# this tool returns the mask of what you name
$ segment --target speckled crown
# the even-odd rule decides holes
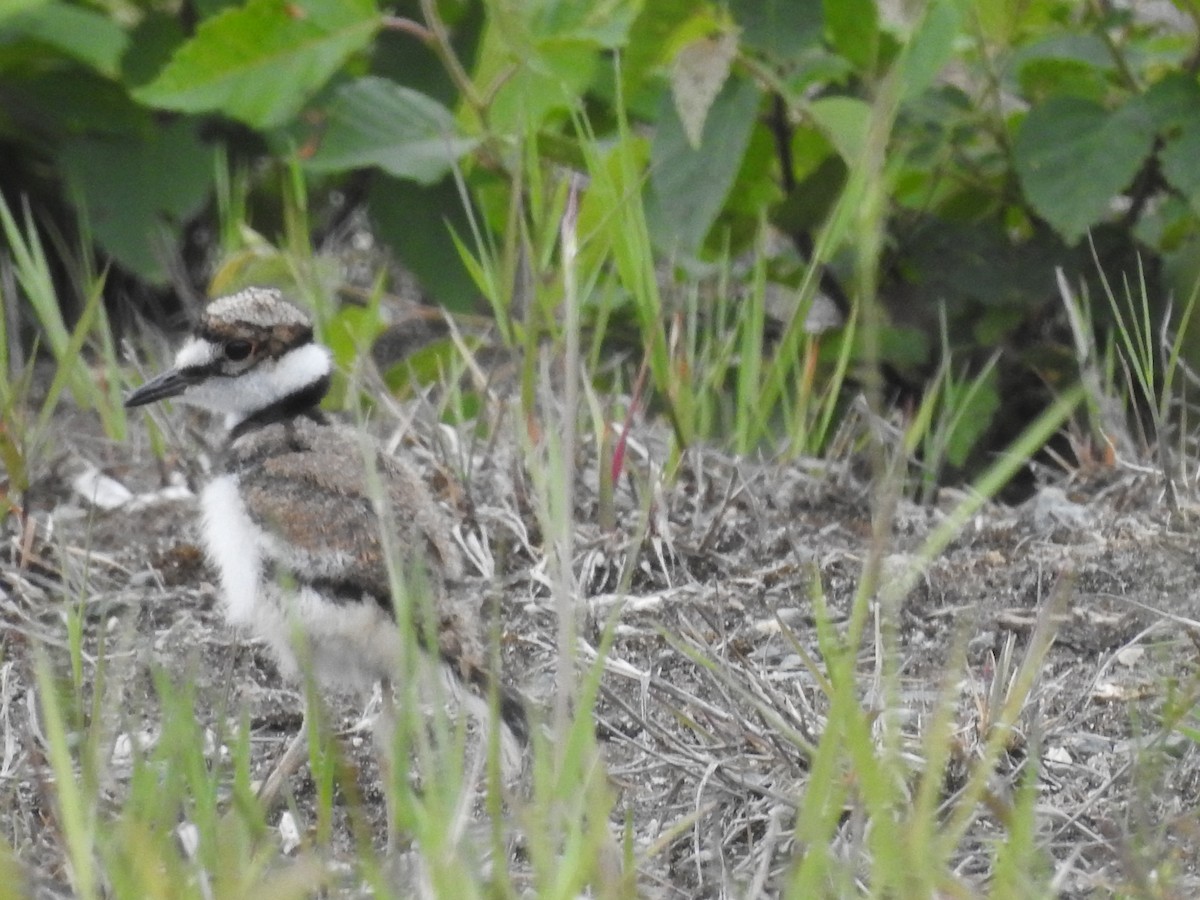
[[[304,311],[284,298],[282,292],[275,288],[249,287],[238,292],[215,299],[205,308],[198,329],[201,337],[217,343],[236,338],[248,339],[268,346],[271,355],[276,356],[290,348],[311,341],[313,332],[311,319]]]
[[[237,323],[265,329],[272,329],[279,326],[311,326],[311,320],[302,310],[285,299],[281,291],[275,288],[249,287],[238,292],[215,299],[203,311],[206,320],[230,324]]]

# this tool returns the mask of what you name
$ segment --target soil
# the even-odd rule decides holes
[[[793,827],[808,786],[810,754],[826,727],[825,651],[849,626],[863,573],[877,565],[883,589],[870,595],[865,638],[854,648],[863,708],[878,709],[885,695],[907,752],[919,761],[938,698],[949,696],[954,711],[944,792],[948,807],[983,753],[1009,681],[1040,634],[1054,634],[993,774],[990,798],[957,847],[954,868],[968,893],[983,893],[1007,802],[1036,756],[1039,841],[1062,896],[1151,895],[1166,876],[1175,896],[1200,896],[1200,841],[1196,840],[1200,778],[1192,706],[1197,695],[1198,555],[1187,511],[1169,513],[1155,474],[1122,466],[1050,479],[1019,508],[986,503],[926,567],[904,597],[886,599],[964,493],[944,490],[932,506],[886,501],[855,461],[756,463],[699,447],[684,454],[670,483],[661,475],[669,460],[665,433],[648,424],[636,430],[615,501],[617,528],[603,530],[592,447],[580,450],[573,557],[582,665],[614,627],[595,726],[613,794],[613,834],[631,828],[640,895],[667,897],[772,895],[801,851]],[[222,622],[212,573],[197,544],[194,445],[154,458],[141,417],[131,417],[127,442],[105,440],[91,415],[65,410],[27,505],[31,530],[22,535],[10,516],[0,557],[0,752],[0,833],[14,849],[31,894],[69,894],[33,680],[36,651],[68,678],[68,609],[82,610],[87,684],[102,654],[106,661],[104,709],[120,711],[106,731],[117,748],[157,740],[159,703],[156,672],[193,687],[196,720],[207,723],[217,761],[242,720],[250,723],[252,775],[262,778],[299,725],[304,702],[296,686],[283,683],[265,649]],[[490,550],[471,588],[496,601],[505,677],[541,710],[553,704],[558,619],[529,477],[505,425],[490,444],[441,428],[402,443],[469,534]],[[370,737],[361,730],[362,703],[329,698],[380,845],[383,831]],[[71,486],[90,467],[130,492],[126,502],[104,511]],[[862,822],[853,790],[836,836],[849,860],[862,849]],[[292,809],[304,831],[314,810],[314,783],[304,770],[291,780]],[[348,865],[355,855],[343,802],[328,858]],[[876,680],[883,646],[899,664],[896,681]],[[110,794],[119,805],[125,771],[114,761]]]

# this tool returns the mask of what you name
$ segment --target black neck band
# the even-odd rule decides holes
[[[316,407],[328,391],[330,386],[330,376],[326,374],[316,381],[268,406],[254,413],[237,424],[230,432],[227,440],[232,441],[253,431],[271,424],[286,421],[302,415],[324,425],[327,421],[326,416]]]

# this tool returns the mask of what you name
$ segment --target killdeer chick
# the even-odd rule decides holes
[[[446,587],[463,573],[448,521],[415,471],[355,430],[329,422],[317,406],[329,388],[332,363],[328,349],[315,342],[310,319],[273,289],[251,288],[209,303],[192,337],[178,350],[173,367],[132,392],[124,405],[132,408],[170,397],[224,415],[225,445],[220,466],[201,494],[204,544],[219,573],[224,613],[231,625],[246,626],[269,645],[285,675],[295,677],[307,668],[320,684],[363,690],[382,682],[385,711],[391,707],[391,679],[399,676],[406,643],[402,629],[414,628],[423,650],[433,659],[459,698],[481,710],[480,697],[499,696],[502,756],[517,767],[527,730],[524,708],[515,695],[497,686],[483,665],[484,655],[472,609],[452,607]],[[399,546],[399,572],[423,571],[428,598],[392,595],[380,512]],[[305,723],[259,794],[265,803],[272,801],[286,777],[306,757]],[[368,466],[379,475],[376,490],[368,489]]]

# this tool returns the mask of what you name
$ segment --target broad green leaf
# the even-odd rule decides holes
[[[192,0],[192,5],[195,10],[197,17],[202,20],[212,17],[229,8],[239,6],[239,0]]]
[[[650,4],[646,4],[630,31],[629,42],[621,58],[621,73],[622,85],[627,98],[646,87],[646,82],[666,61],[665,54],[673,44],[671,36],[679,27],[695,14],[697,4],[692,0],[657,0]]]
[[[525,17],[531,35],[535,41],[550,40],[583,41],[610,49],[622,46],[626,43],[632,25],[640,13],[643,0],[549,0],[522,0],[514,8]]]
[[[92,70],[75,65],[58,67],[37,78],[9,79],[3,86],[5,114],[0,118],[6,131],[10,126],[21,139],[28,140],[33,134],[108,134],[119,135],[132,131],[137,132],[152,127],[150,112],[133,102],[119,83]]]
[[[120,60],[129,39],[115,20],[100,13],[64,3],[44,3],[7,16],[0,12],[1,42],[7,42],[17,36],[32,38],[56,49],[108,77],[114,77],[118,74]]]
[[[903,367],[914,367],[928,364],[930,357],[929,337],[917,328],[889,326],[880,329],[877,338],[879,359]],[[865,336],[861,330],[832,329],[823,337],[819,355],[824,363],[832,364],[844,350],[842,345],[845,340],[852,341],[854,348],[851,353],[854,358],[862,359],[866,355]]]
[[[371,47],[371,60],[369,74],[389,79],[421,93],[452,109],[461,99],[459,91],[433,47],[414,39],[412,35],[388,28],[378,33]],[[462,60],[475,60],[486,21],[485,4],[472,2],[459,7],[444,3],[439,3],[443,16],[457,8],[463,12],[453,24],[450,34],[452,51]],[[408,0],[408,5],[417,6],[413,0]]]
[[[784,97],[794,104],[801,105],[807,102],[814,87],[822,90],[834,85],[844,85],[854,76],[854,69],[851,63],[843,57],[826,50],[821,46],[814,46],[807,52],[801,55],[795,64],[789,68],[782,83]]]
[[[759,218],[763,210],[772,208],[784,199],[783,190],[774,174],[778,168],[778,152],[775,133],[763,123],[756,123],[732,188],[724,205],[724,213],[739,215],[750,221],[756,231],[760,225]]]
[[[797,130],[792,148],[801,147],[804,163],[799,166],[800,155],[794,157],[797,161],[795,186],[771,212],[771,222],[786,233],[801,234],[818,228],[834,208],[847,182],[849,168],[840,155],[834,152],[822,135],[809,129]]]
[[[432,385],[444,384],[447,374],[460,370],[461,360],[456,342],[451,337],[436,337],[440,332],[410,336],[392,328],[383,332],[372,348],[378,363],[387,365],[383,372],[384,382],[393,395],[402,398],[421,396]],[[447,410],[446,415],[457,421],[460,413],[466,422],[477,416],[481,405],[479,396],[465,386],[462,395],[456,399],[453,410]],[[468,334],[463,337],[464,345],[474,351],[482,348],[486,355],[489,348],[477,338]]]
[[[1146,108],[1135,100],[1112,112],[1094,103],[1075,97],[1055,97],[1031,110],[1019,128],[1014,147],[1015,164],[1023,192],[1033,208],[1071,244],[1081,238],[1087,229],[1104,218],[1114,197],[1128,185],[1153,147],[1155,129]]]
[[[373,346],[386,327],[379,308],[379,298],[373,294],[367,306],[348,305],[341,307],[326,325],[323,336],[324,343],[329,347],[338,366],[350,370],[360,352]]]
[[[982,38],[991,43],[1004,45],[1008,43],[1016,26],[1016,22],[1022,11],[1021,7],[1010,0],[976,0],[972,16]]]
[[[951,221],[937,216],[905,217],[904,244],[904,283],[896,288],[899,303],[912,309],[944,304],[953,324],[960,316],[974,323],[981,308],[1019,307],[1029,299],[1054,291],[1053,267],[1063,264],[1068,252],[1047,229],[1033,239],[1015,242],[997,222],[989,218],[972,221]]]
[[[0,27],[7,27],[9,18],[25,12],[39,6],[47,5],[47,0],[0,0]]]
[[[1159,155],[1163,175],[1172,186],[1181,192],[1193,210],[1200,214],[1200,166],[1196,165],[1200,157],[1200,87],[1194,78],[1180,73],[1163,79],[1152,86],[1143,97],[1144,103],[1149,107],[1163,142]]]
[[[1034,104],[1056,95],[1072,95],[1102,102],[1112,89],[1114,79],[1118,77],[1111,54],[1105,44],[1097,35],[1068,33],[1053,35],[1020,48],[1012,56],[1007,68],[1015,77],[1017,86],[1025,97]]]
[[[300,293],[302,289],[296,282],[296,270],[293,259],[245,226],[242,230],[246,245],[232,252],[223,254],[218,265],[209,278],[207,289],[210,296],[219,296],[233,293],[254,285],[278,287],[288,293]],[[314,263],[319,269],[325,261],[319,256]]]
[[[146,84],[153,80],[175,51],[187,38],[177,17],[159,12],[153,12],[146,15],[131,33],[129,45],[121,62],[123,79],[128,88],[132,88]]]
[[[471,231],[455,182],[449,177],[430,187],[388,177],[378,177],[372,183],[368,198],[368,212],[378,235],[416,276],[424,289],[430,293],[440,305],[452,310],[467,311],[475,309],[478,292],[453,242],[451,229],[469,242]]]
[[[879,27],[878,12],[874,0],[824,0],[823,6],[826,35],[835,49],[861,71],[871,72],[875,67],[879,46]]]
[[[963,13],[961,0],[935,0],[928,4],[924,15],[904,52],[902,79],[903,91],[905,99],[918,96],[929,88],[951,57],[955,41],[962,26]]]
[[[1110,71],[1114,69],[1113,56],[1105,42],[1095,33],[1054,33],[1021,47],[1013,52],[1008,67],[1018,73],[1026,64],[1041,60],[1069,60],[1090,66],[1100,71]]]
[[[1112,87],[1107,73],[1079,60],[1047,58],[1032,60],[1019,69],[1019,82],[1021,94],[1036,104],[1054,96],[1074,96],[1100,103],[1107,97]]]
[[[250,0],[245,7],[227,10],[200,24],[194,38],[180,48],[156,80],[133,92],[136,99],[152,106],[188,112],[219,112],[257,128],[275,127],[292,118],[313,91],[325,83],[351,55],[369,44],[380,24],[373,0]]]
[[[367,77],[345,85],[337,91],[327,109],[327,116],[316,152],[304,163],[308,169],[318,172],[342,171],[359,167],[376,166],[397,177],[408,178],[430,185],[442,178],[456,159],[474,148],[476,141],[458,136],[455,121],[449,110],[426,96],[383,78]]]
[[[484,33],[474,80],[480,89],[498,86],[488,112],[489,126],[502,133],[521,132],[540,129],[547,119],[573,107],[587,91],[595,76],[601,51],[599,45],[582,41],[551,42],[544,45],[527,44],[523,56],[518,56],[503,27],[491,21]]]
[[[560,121],[562,112],[577,107],[581,98],[594,86],[602,54],[607,58],[612,48],[624,45],[641,6],[641,0],[499,0],[492,9],[476,59],[473,81],[479,92],[493,97],[488,113],[488,126],[498,132],[537,131],[551,118]]]
[[[824,19],[822,0],[731,0],[730,10],[741,31],[741,42],[747,47],[777,61],[795,63],[802,58],[822,49],[822,34]]]
[[[1160,154],[1163,174],[1171,185],[1182,193],[1196,214],[1200,216],[1200,166],[1196,165],[1200,157],[1200,118],[1180,129],[1178,133],[1165,143]]]
[[[160,283],[166,280],[164,249],[178,245],[182,224],[201,209],[208,197],[214,169],[214,150],[199,141],[195,121],[183,119],[143,134],[132,132],[107,138],[85,137],[68,142],[61,151],[60,162],[77,201],[84,207],[93,234],[106,251],[147,280]]]
[[[847,164],[852,166],[860,160],[864,151],[871,115],[871,107],[864,101],[845,96],[835,96],[816,100],[807,109],[813,121]]]
[[[1144,108],[1154,127],[1160,131],[1168,131],[1189,126],[1195,122],[1200,114],[1200,88],[1194,76],[1175,71],[1153,84],[1135,101]]]
[[[647,200],[647,215],[657,242],[665,249],[691,255],[697,252],[721,208],[740,166],[758,110],[760,94],[754,82],[748,79],[730,78],[709,111],[699,148],[691,147],[671,101],[666,98],[652,148],[651,161],[651,190]]]

